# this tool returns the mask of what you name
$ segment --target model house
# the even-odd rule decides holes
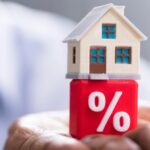
[[[117,6],[113,4],[109,4],[102,6],[93,8],[87,15],[75,28],[72,32],[64,41],[68,43],[68,69],[67,76],[68,78],[85,79],[137,79],[140,77],[139,73],[140,51],[140,42],[146,40],[147,38],[124,14],[125,6]]]

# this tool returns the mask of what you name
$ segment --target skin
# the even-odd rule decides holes
[[[10,128],[8,138],[5,145],[4,150],[150,150],[150,108],[142,107],[139,109],[138,128],[135,130],[129,132],[122,136],[91,135],[84,138],[80,140],[75,139],[69,136],[68,129],[68,112],[48,112],[36,114],[32,114],[21,118],[14,123]]]

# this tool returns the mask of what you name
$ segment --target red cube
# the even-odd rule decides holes
[[[70,134],[74,137],[79,139],[87,135],[94,134],[110,134],[121,135],[125,133],[130,130],[137,128],[137,113],[138,89],[138,85],[136,81],[130,80],[72,80],[70,84]]]

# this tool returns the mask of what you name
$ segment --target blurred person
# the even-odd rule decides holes
[[[42,111],[53,110],[59,110],[68,109],[69,99],[69,80],[66,80],[65,77],[67,66],[67,49],[66,45],[61,42],[67,34],[72,30],[75,24],[74,22],[61,16],[54,14],[35,10],[24,7],[20,5],[8,2],[1,2],[0,5],[0,74],[0,123],[1,121],[0,131],[2,138],[1,142],[3,143],[6,136],[7,128],[14,119],[24,114]],[[149,99],[149,81],[150,71],[148,68],[149,64],[146,60],[142,60],[141,67],[142,79],[140,82],[140,98],[145,99]],[[144,102],[142,100],[142,105]]]
[[[4,141],[4,137],[6,137],[7,128],[13,120],[17,117],[27,113],[42,111],[47,110],[53,110],[57,109],[59,110],[68,108],[69,101],[68,100],[68,82],[69,81],[65,80],[67,53],[67,49],[66,45],[61,42],[64,38],[70,31],[73,27],[75,23],[65,18],[55,14],[38,11],[27,8],[17,4],[13,3],[0,2],[0,70],[0,120],[1,124],[0,127],[1,139],[0,146]]]

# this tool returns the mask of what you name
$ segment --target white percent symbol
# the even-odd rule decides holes
[[[88,104],[88,105],[91,110],[95,112],[99,112],[103,110],[104,110],[106,104],[106,100],[105,95],[101,92],[93,92],[89,95]],[[130,117],[128,113],[121,111],[123,112],[117,112],[113,117],[113,125],[116,131],[123,132],[127,131],[129,129],[130,125],[131,122]],[[105,113],[97,129],[97,132],[103,132],[106,125],[116,106],[119,101],[120,97],[121,97],[122,93],[121,91],[116,91],[118,92],[115,92],[114,96]],[[96,106],[96,97],[98,99],[98,103]],[[121,124],[121,117],[123,120],[123,124]]]

